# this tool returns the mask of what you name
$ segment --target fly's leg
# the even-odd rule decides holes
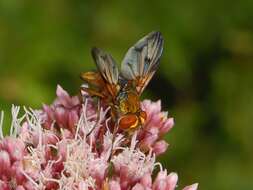
[[[85,86],[81,86],[80,93],[81,93],[82,101],[85,102],[85,97],[86,99],[88,95],[95,97],[97,97],[98,101],[98,103],[96,104],[98,104],[96,112],[97,113],[97,117],[96,122],[94,126],[92,128],[87,134],[86,136],[89,136],[98,125],[100,122],[100,113],[102,108],[101,105],[101,98],[104,98],[104,95],[101,93],[95,90],[89,88],[88,86],[84,85]],[[87,93],[89,94],[86,94]]]
[[[96,122],[94,126],[92,128],[87,134],[86,136],[88,137],[94,130],[99,124],[100,122],[100,113],[102,108],[101,104],[101,100],[99,97],[98,100],[97,113],[97,117]]]
[[[110,155],[109,160],[110,161],[114,152],[113,153],[114,144],[116,137],[117,132],[119,128],[118,122],[115,122],[115,125],[113,131],[112,142],[111,147],[111,151]]]
[[[105,98],[104,94],[103,94],[96,90],[90,89],[89,87],[85,86],[81,86],[80,92],[81,90],[81,95],[84,95],[85,97],[84,92],[87,92],[92,98],[92,96],[95,97],[101,98]]]

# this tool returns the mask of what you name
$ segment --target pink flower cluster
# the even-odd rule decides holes
[[[161,111],[161,101],[153,102],[146,100],[142,102],[142,107],[147,113],[147,120],[144,126],[135,132],[131,137],[127,136],[122,132],[118,132],[113,138],[112,123],[108,107],[103,107],[98,113],[97,106],[91,98],[87,96],[83,104],[77,96],[70,97],[68,93],[59,86],[57,88],[57,97],[52,105],[43,105],[42,110],[34,110],[24,108],[25,114],[19,117],[19,107],[13,106],[12,112],[13,118],[9,137],[3,137],[0,129],[0,190],[48,190],[52,189],[69,190],[172,190],[176,189],[178,178],[177,174],[172,172],[168,174],[156,160],[157,155],[164,153],[169,145],[161,138],[173,127],[174,123],[173,118],[168,118],[167,113]],[[183,190],[197,190],[197,183],[184,188]],[[153,173],[158,170],[157,176],[152,181]],[[0,127],[2,127],[3,113],[0,119]]]

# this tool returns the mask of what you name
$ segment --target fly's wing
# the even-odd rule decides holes
[[[157,69],[159,62],[163,49],[163,40],[162,36],[160,32],[152,32],[147,35],[141,39],[133,46],[129,49],[124,58],[122,62],[121,69],[121,77],[122,77],[130,81],[130,84],[135,87],[138,94],[140,95],[143,91],[154,74]]]
[[[117,66],[114,60],[111,55],[106,53],[100,49],[96,48],[93,48],[91,52],[92,54],[92,56],[103,79],[105,83],[107,89],[113,98],[115,98],[119,90],[118,83],[119,74]]]

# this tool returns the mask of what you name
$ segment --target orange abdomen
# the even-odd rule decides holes
[[[139,121],[138,117],[134,114],[129,114],[122,116],[119,120],[119,127],[124,130],[136,128],[138,126],[139,122]]]

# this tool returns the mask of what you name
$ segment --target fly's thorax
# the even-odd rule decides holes
[[[120,92],[118,96],[118,105],[119,111],[123,114],[131,113],[135,113],[139,111],[140,111],[140,103],[139,96],[133,91],[129,91],[123,92],[125,91],[121,92]]]

